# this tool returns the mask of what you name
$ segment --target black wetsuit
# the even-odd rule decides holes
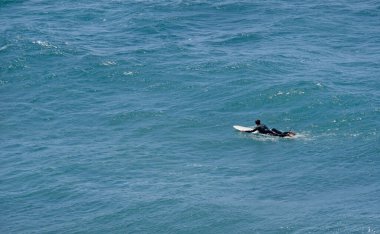
[[[274,128],[270,129],[265,125],[263,124],[259,124],[261,125],[257,125],[252,131],[253,132],[257,131],[262,134],[266,134],[270,135],[283,137],[288,136],[290,132],[282,132]]]
[[[264,134],[271,134],[272,136],[273,132],[266,126],[267,125],[262,124],[258,125],[254,128],[252,132],[258,131],[259,133]]]

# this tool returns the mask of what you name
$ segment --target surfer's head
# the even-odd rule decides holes
[[[260,125],[261,123],[261,121],[259,120],[257,120],[255,121],[256,125]]]

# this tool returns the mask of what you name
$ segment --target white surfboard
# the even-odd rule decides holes
[[[253,128],[247,127],[236,125],[235,125],[232,127],[239,131],[244,132],[250,132],[254,129]]]
[[[253,131],[253,128],[249,127],[246,127],[238,125],[234,125],[233,128],[241,132],[251,132]],[[292,133],[292,135],[286,136],[283,138],[292,138],[296,137],[296,133]],[[261,135],[269,137],[277,137],[277,136],[262,134],[258,134]],[[255,133],[258,133],[258,131],[254,131],[256,132],[252,132]]]

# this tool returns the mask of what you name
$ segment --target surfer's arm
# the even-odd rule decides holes
[[[258,130],[258,128],[256,127],[254,128],[249,132],[254,132]]]

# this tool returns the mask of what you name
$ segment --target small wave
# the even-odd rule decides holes
[[[291,137],[281,137],[268,135],[256,133],[240,133],[245,135],[249,138],[258,141],[269,141],[276,142],[282,140],[312,140],[313,138],[311,135],[305,132],[300,132],[302,133],[297,133],[295,136]]]
[[[0,86],[4,85],[8,83],[8,81],[2,80],[0,80]]]
[[[101,65],[108,66],[116,65],[117,63],[114,61],[110,61],[112,60],[108,61],[105,61],[101,63]]]
[[[10,45],[5,45],[1,47],[0,46],[0,51],[2,51],[8,48],[9,46]]]
[[[315,83],[315,85],[319,87],[324,87],[324,85],[320,82]]]
[[[281,96],[294,96],[298,95],[300,96],[305,94],[305,92],[301,90],[292,90],[288,91],[279,91],[276,93],[270,96],[269,95],[269,99],[271,99]]]
[[[43,41],[37,40],[38,41],[34,41],[31,43],[39,45],[43,47],[50,48],[58,48],[58,47],[51,44],[47,41]]]
[[[262,40],[262,35],[261,37],[259,33],[249,32],[243,32],[239,33],[230,35],[226,35],[222,38],[215,42],[214,43],[218,45],[233,44],[245,43],[250,42],[257,42],[261,40]]]
[[[134,72],[130,71],[125,71],[127,72],[123,72],[123,75],[127,76],[131,76],[135,74]]]
[[[286,139],[292,139],[307,140],[312,140],[313,138],[310,134],[305,132],[300,132],[302,133],[297,133],[295,136],[291,137],[286,137]]]

